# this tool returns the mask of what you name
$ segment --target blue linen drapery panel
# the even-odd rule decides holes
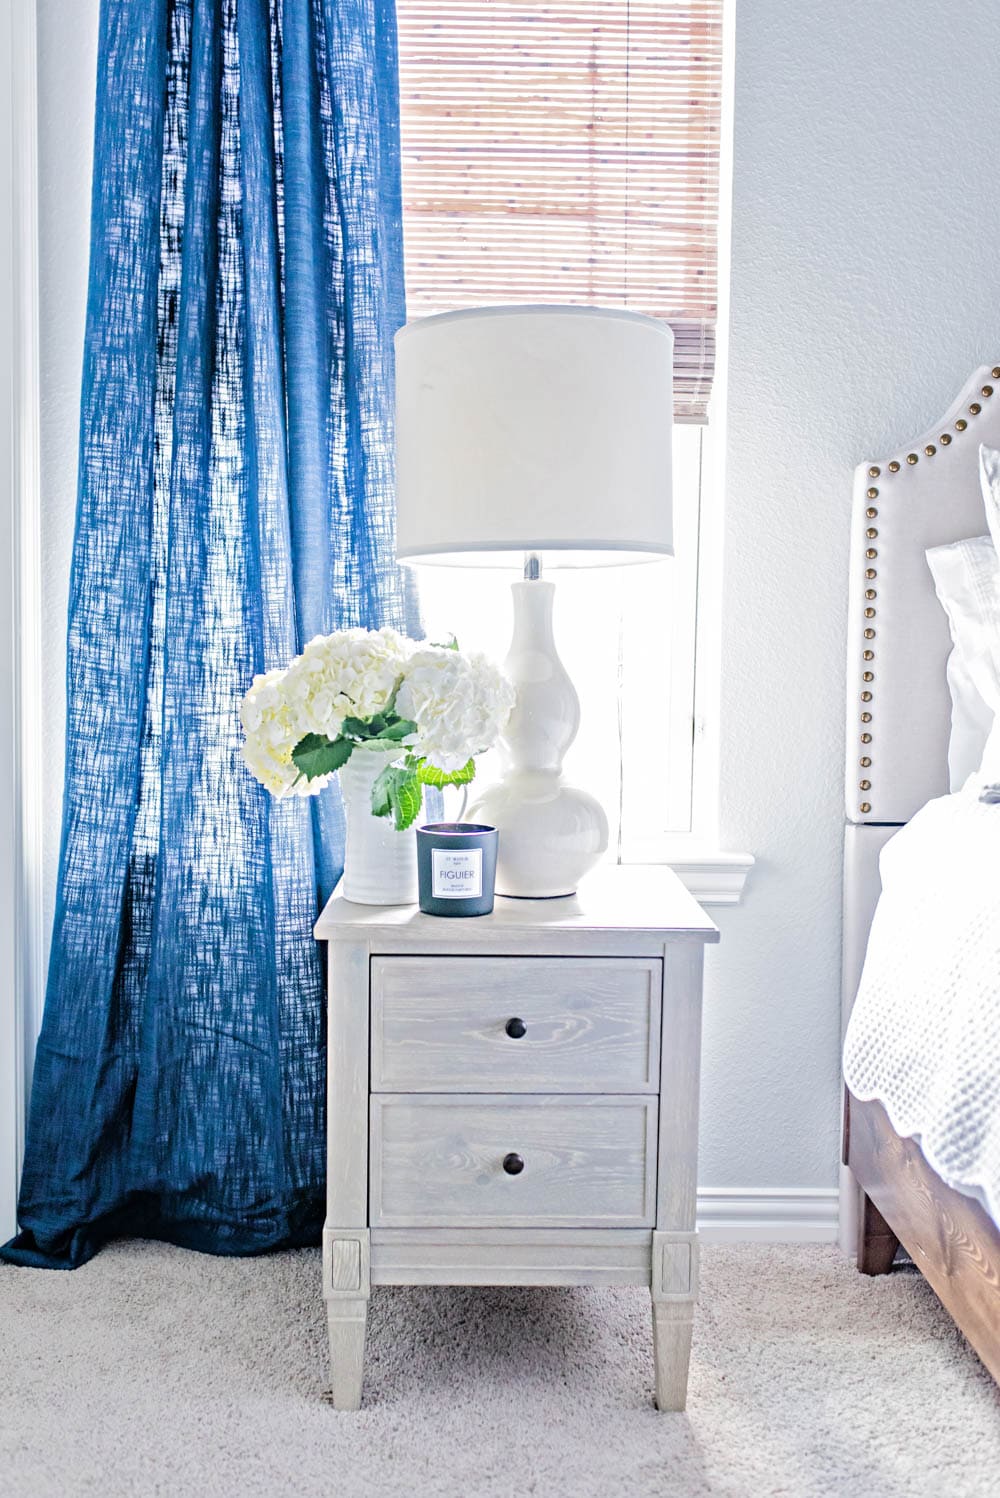
[[[414,606],[394,562],[391,447],[392,335],[403,319],[395,20],[391,0],[104,0],[101,16],[90,279],[82,403],[79,496],[69,609],[67,758],[60,874],[47,999],[35,1070],[17,1238],[2,1251],[13,1262],[74,1268],[114,1234],[142,1234],[217,1253],[246,1253],[317,1240],[322,1219],[324,1044],[321,968],[310,926],[339,873],[343,816],[335,795],[274,803],[240,764],[238,702],[254,673],[284,664],[311,635],[347,625],[416,625]]]

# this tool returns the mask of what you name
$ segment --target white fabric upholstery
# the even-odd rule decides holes
[[[872,826],[849,823],[845,830],[844,861],[843,980],[843,1027],[846,1028],[862,972],[870,927],[881,890],[879,859],[884,844],[900,829],[894,826]]]
[[[846,757],[846,815],[850,822],[905,823],[929,798],[947,793],[951,707],[945,667],[951,646],[947,620],[937,600],[925,556],[926,549],[983,533],[983,503],[979,481],[979,443],[1000,448],[1000,382],[986,365],[975,373],[945,417],[916,439],[883,458],[872,458],[855,470],[851,550]],[[989,397],[982,395],[984,385],[996,391]],[[870,733],[870,743],[862,744],[861,733]],[[863,659],[864,649],[872,650],[872,660]]]

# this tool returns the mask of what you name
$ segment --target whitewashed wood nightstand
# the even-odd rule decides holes
[[[703,951],[719,937],[713,924],[669,869],[645,866],[597,871],[574,897],[550,900],[499,899],[491,917],[448,920],[422,914],[414,907],[364,907],[333,896],[316,924],[316,936],[329,943],[328,1164],[323,1270],[329,1326],[333,1401],[338,1409],[356,1409],[361,1401],[367,1308],[371,1284],[643,1285],[652,1293],[656,1400],[661,1410],[684,1408],[697,1281],[696,1178]]]

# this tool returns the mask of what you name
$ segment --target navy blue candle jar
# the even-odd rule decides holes
[[[481,916],[493,911],[498,835],[496,827],[475,823],[446,823],[426,824],[416,830],[420,909],[425,913],[446,917]]]

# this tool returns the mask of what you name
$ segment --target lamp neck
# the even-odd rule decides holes
[[[501,752],[507,768],[559,774],[563,757],[575,738],[579,723],[579,699],[559,657],[553,634],[552,615],[555,590],[553,583],[537,579],[513,582],[514,626],[511,646],[505,662],[505,672],[517,690],[516,704],[501,741]]]
[[[525,581],[539,581],[542,576],[542,558],[538,553],[528,551],[524,552],[524,566],[523,577]]]

